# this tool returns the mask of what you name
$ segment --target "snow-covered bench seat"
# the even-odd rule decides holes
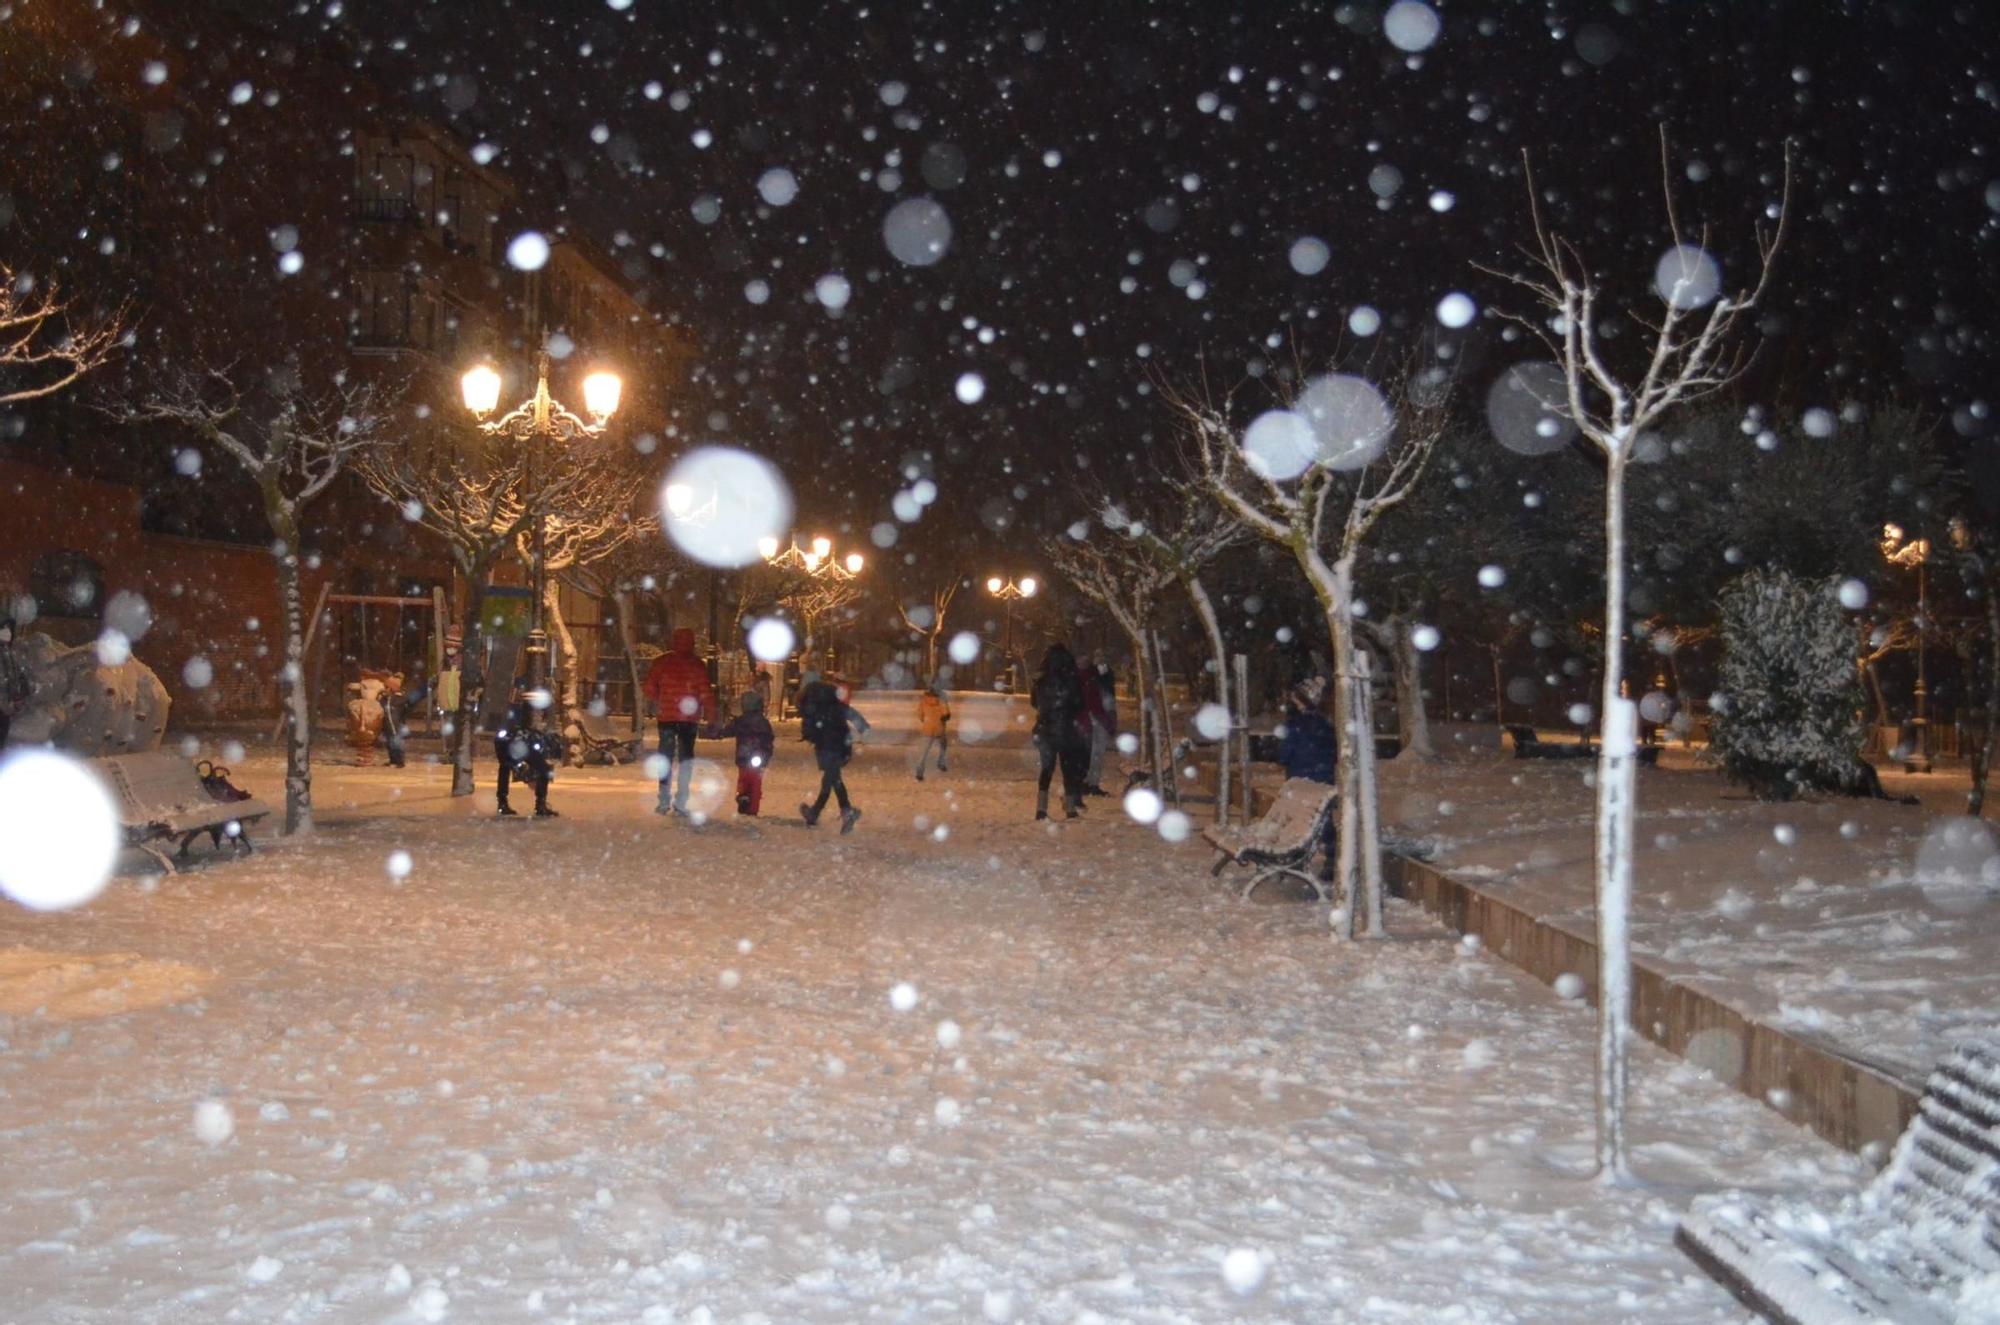
[[[1679,1242],[1688,1253],[1741,1298],[1780,1325],[1939,1325],[2000,1319],[2000,1043],[1962,1044],[1932,1072],[1915,1117],[1883,1171],[1861,1192],[1830,1212],[1799,1203],[1761,1201],[1733,1193],[1699,1199],[1680,1227]]]
[[[238,852],[249,853],[251,845],[246,827],[272,812],[260,799],[221,801],[206,788],[194,763],[174,755],[155,752],[100,758],[90,761],[114,796],[127,845],[143,851],[171,872],[187,859],[192,841],[206,831],[219,849],[226,835]],[[178,850],[170,858],[160,843],[178,839]]]
[[[1532,726],[1525,724],[1507,724],[1505,730],[1512,739],[1516,759],[1550,759],[1595,758],[1599,752],[1586,737],[1573,744],[1544,742]],[[1661,747],[1654,745],[1640,745],[1637,750],[1638,763],[1645,766],[1657,765]]]
[[[615,720],[609,716],[594,716],[587,707],[573,710],[572,718],[578,736],[577,751],[583,763],[601,761],[614,765],[637,760],[644,740],[642,733],[633,731],[627,720]]]
[[[1210,876],[1215,878],[1230,863],[1249,867],[1254,872],[1240,894],[1246,899],[1261,881],[1289,875],[1310,884],[1322,901],[1328,899],[1325,886],[1307,867],[1323,836],[1338,795],[1333,785],[1296,777],[1285,782],[1270,809],[1258,821],[1242,828],[1205,828],[1203,836],[1220,854]]]

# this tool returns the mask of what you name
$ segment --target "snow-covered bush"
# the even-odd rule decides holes
[[[1782,571],[1754,570],[1733,581],[1720,595],[1723,653],[1710,753],[1732,781],[1748,786],[1761,800],[1785,800],[1806,788],[1849,789],[1858,781],[1863,737],[1863,698],[1855,662],[1853,630],[1837,597],[1837,580],[1802,580]]]

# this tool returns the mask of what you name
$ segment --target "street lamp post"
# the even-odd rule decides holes
[[[986,587],[989,593],[1003,601],[1005,614],[1005,632],[1003,646],[1003,656],[1009,667],[1010,690],[1019,690],[1018,673],[1015,667],[1014,634],[1014,604],[1018,601],[1032,598],[1040,587],[1033,576],[1024,576],[1017,582],[995,575],[986,580]]]
[[[1933,766],[1927,709],[1926,647],[1928,630],[1926,568],[1930,547],[1928,539],[1905,540],[1905,531],[1898,525],[1887,523],[1884,527],[1881,546],[1886,559],[1892,564],[1905,568],[1915,566],[1917,573],[1919,597],[1917,615],[1917,675],[1914,693],[1913,742],[1904,770],[1930,772]]]
[[[850,552],[843,557],[835,555],[831,540],[824,536],[816,536],[802,549],[795,535],[783,545],[774,536],[760,540],[759,551],[765,562],[776,569],[801,573],[815,581],[844,582],[854,580],[864,568],[865,559],[860,552]],[[816,610],[805,615],[806,636],[803,642],[805,652],[810,652],[814,642],[814,628],[820,613]]]
[[[549,390],[550,355],[545,345],[538,355],[536,391],[532,397],[498,418],[488,418],[497,406],[502,385],[500,374],[490,365],[480,364],[464,373],[461,382],[464,403],[484,434],[512,438],[531,445],[529,483],[537,508],[542,498],[542,459],[539,444],[601,435],[618,407],[622,391],[621,378],[607,370],[590,373],[582,383],[588,421],[553,398]],[[539,689],[548,685],[548,647],[544,613],[547,512],[537,509],[534,520],[531,565],[531,618],[527,645],[530,684]]]

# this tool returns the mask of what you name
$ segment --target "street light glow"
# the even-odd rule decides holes
[[[1037,592],[1038,584],[1034,577],[1025,577],[1019,581],[1019,588],[1023,597],[1031,597]]]
[[[666,504],[670,517],[677,519],[685,518],[693,506],[693,490],[688,484],[675,482],[667,485],[665,491]]]
[[[988,578],[986,585],[989,592],[997,595],[1001,590],[1005,582],[1001,577],[996,576]]]
[[[831,539],[821,536],[813,539],[811,546],[812,556],[816,559],[825,559],[831,554]]]
[[[490,365],[479,364],[467,371],[461,378],[463,399],[468,410],[476,416],[482,417],[493,412],[497,405],[502,384],[499,373]]]
[[[858,574],[862,569],[864,562],[863,556],[858,553],[850,553],[845,560],[847,570],[852,574]]]
[[[617,374],[605,370],[589,374],[583,381],[583,390],[587,410],[594,417],[600,420],[607,419],[618,410],[622,392],[622,382]]]
[[[757,549],[761,557],[767,561],[777,557],[780,545],[776,537],[766,536],[758,540]]]

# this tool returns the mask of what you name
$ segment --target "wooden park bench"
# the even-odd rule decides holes
[[[2000,1274],[2000,1069],[2000,1042],[1958,1046],[1931,1074],[1916,1117],[1898,1143],[1887,1166],[1864,1190],[1828,1213],[1802,1203],[1762,1201],[1733,1193],[1699,1199],[1681,1225],[1678,1240],[1684,1250],[1739,1297],[1779,1325],[1946,1325],[1987,1315],[1960,1316],[1956,1299],[1967,1281]]]
[[[572,718],[578,734],[577,752],[585,763],[604,762],[614,765],[637,760],[640,756],[643,744],[643,733],[630,729],[629,722],[620,722],[609,716],[595,716],[586,707],[572,710]]]
[[[222,800],[208,790],[195,763],[171,754],[157,752],[97,758],[90,761],[113,795],[127,846],[143,851],[171,873],[187,863],[190,844],[205,831],[219,850],[226,835],[239,855],[251,851],[247,826],[272,812],[260,799]],[[170,857],[161,843],[177,840],[179,849]]]
[[[1247,899],[1260,882],[1282,876],[1290,876],[1309,884],[1322,901],[1329,899],[1325,884],[1308,868],[1315,850],[1320,846],[1337,798],[1336,788],[1326,783],[1296,778],[1285,781],[1270,809],[1254,823],[1242,828],[1208,827],[1202,835],[1220,854],[1210,874],[1215,878],[1231,863],[1252,869],[1253,873],[1240,895]]]
[[[1505,728],[1513,743],[1516,759],[1556,759],[1595,758],[1599,750],[1585,737],[1574,744],[1543,742],[1533,727],[1525,724],[1508,724]],[[1655,745],[1640,745],[1637,751],[1638,762],[1644,766],[1655,766],[1658,762],[1661,747]]]

